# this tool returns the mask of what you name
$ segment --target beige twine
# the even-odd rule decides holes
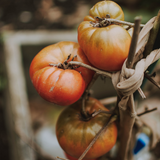
[[[142,59],[143,55],[142,52],[143,54],[144,49],[149,37],[150,31],[153,27],[156,17],[154,17],[148,21],[141,31],[139,35],[137,49],[136,47],[135,62],[137,62],[135,69],[128,69],[126,66],[127,58],[125,61],[122,67],[122,70],[112,74],[112,82],[116,91],[118,95],[121,99],[118,105],[120,109],[125,110],[127,109],[127,105],[130,94],[131,95],[140,87],[144,78],[144,73],[148,67],[149,66],[153,63],[160,58],[160,49],[155,50],[150,53],[147,57]],[[130,111],[131,118],[136,116],[135,108],[132,108],[132,111]]]
[[[112,82],[117,92],[121,99],[120,104],[119,102],[119,107],[124,110],[126,110],[126,106],[128,106],[124,104],[126,104],[128,100],[128,96],[129,96],[135,92],[142,84],[144,77],[144,73],[150,65],[160,58],[160,49],[155,49],[157,50],[152,51],[146,58],[142,59],[136,64],[135,69],[128,69],[126,66],[127,58],[122,67],[122,70],[118,72],[112,74]],[[136,113],[130,113],[134,115],[131,116],[135,116]]]
[[[130,126],[134,124],[134,120],[137,116],[135,106],[134,107],[133,94],[134,92],[139,89],[142,84],[144,77],[144,73],[150,65],[156,61],[160,58],[160,49],[157,49],[153,51],[145,58],[143,58],[143,52],[147,43],[149,37],[150,31],[153,27],[154,22],[156,18],[157,17],[154,17],[144,26],[139,35],[138,44],[136,49],[136,53],[134,59],[134,63],[137,62],[135,66],[135,69],[128,69],[126,66],[127,58],[122,66],[122,70],[112,74],[112,82],[117,93],[120,98],[120,102],[118,104],[119,110],[120,108],[120,115],[122,128],[126,123]],[[151,147],[154,147],[157,143],[159,139],[157,137],[157,133],[153,127],[152,124],[146,124],[152,131],[152,136]],[[123,117],[126,111],[128,112],[132,119],[132,121],[126,122],[128,119]]]

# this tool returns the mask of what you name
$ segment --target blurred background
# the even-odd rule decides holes
[[[79,24],[83,19],[89,13],[89,9],[99,0],[77,0],[79,1],[71,0],[0,0],[0,70],[0,160],[12,160],[12,157],[10,157],[10,137],[8,133],[7,128],[5,109],[6,102],[5,104],[6,91],[8,87],[7,82],[8,75],[6,73],[4,44],[7,38],[6,36],[4,39],[4,33],[17,33],[21,32],[24,37],[27,30],[32,32],[39,31],[39,33],[46,31],[48,32],[59,31],[63,32],[68,31],[75,32],[75,42],[76,40],[76,31]],[[29,75],[29,67],[32,60],[35,55],[44,47],[52,43],[56,43],[56,41],[47,43],[46,42],[34,45],[30,44],[20,45],[22,63],[26,88],[26,92],[28,100],[29,106],[29,111],[31,119],[31,127],[35,136],[36,141],[44,150],[53,156],[57,152],[56,149],[58,144],[55,141],[55,146],[52,144],[49,145],[51,139],[55,140],[55,137],[51,134],[54,134],[54,127],[52,131],[47,125],[53,126],[55,125],[57,118],[63,107],[54,105],[44,100],[38,95],[33,86],[30,80]],[[115,0],[122,8],[124,12],[125,16],[125,20],[130,22],[134,22],[134,17],[138,16],[142,16],[142,23],[144,24],[151,18],[157,15],[158,11],[160,8],[160,0]],[[92,89],[91,95],[96,98],[101,99],[107,97],[112,97],[117,95],[112,85],[111,80],[99,78],[93,86]],[[148,90],[156,95],[157,95],[157,90],[149,83],[146,88],[146,92],[149,96]],[[36,153],[37,157],[36,159],[39,160],[43,158]],[[39,131],[42,126],[44,126],[48,129]],[[160,72],[160,68],[157,64],[156,69]],[[63,157],[62,150],[59,154]],[[159,77],[155,80],[160,81]],[[63,37],[61,34],[61,38],[63,41]],[[31,149],[33,147],[28,144]],[[54,148],[55,153],[52,153]],[[46,146],[44,144],[47,142]]]
[[[0,26],[1,30],[19,30],[52,29],[50,30],[57,29],[76,29],[78,25],[83,19],[84,15],[88,14],[90,8],[98,1],[96,0],[77,0],[79,1],[71,0],[0,0]],[[142,22],[144,23],[152,17],[156,15],[159,9],[160,4],[160,0],[151,0],[153,1],[147,0],[115,0],[122,8],[125,14],[125,20],[128,21],[133,22],[135,16],[142,16]]]

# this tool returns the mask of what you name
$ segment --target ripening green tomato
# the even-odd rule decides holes
[[[112,1],[101,1],[97,3],[89,10],[89,15],[87,16],[85,16],[84,21],[90,21],[95,22],[95,18],[94,20],[95,17],[106,18],[106,14],[107,15],[111,16],[109,17],[113,19],[122,20],[123,22],[124,18],[124,14],[122,8],[116,3]]]
[[[103,113],[101,113],[94,117],[88,120],[85,119],[81,113],[82,101],[80,100],[68,107],[63,110],[58,119],[56,126],[56,133],[59,144],[66,153],[75,158],[79,158],[96,135],[105,125],[108,121],[110,115]],[[84,158],[85,159],[94,159],[99,157],[103,155],[109,151],[114,145],[116,143],[117,135],[117,128],[115,123],[113,122],[108,126],[94,144],[88,152]],[[97,99],[93,98],[90,97],[88,101],[86,102],[85,107],[86,113],[87,111],[90,115],[94,112],[99,110],[103,110],[108,111]]]
[[[76,56],[73,61],[77,61],[90,65],[90,63],[85,55],[81,49],[78,43],[67,41],[63,41],[58,43],[50,45],[41,50],[34,58],[31,63],[30,68],[30,77],[33,84],[35,88],[41,97],[50,102],[55,103],[55,104],[64,106],[69,105],[77,101],[82,95],[87,86],[92,79],[94,72],[90,70],[83,67],[75,68],[77,69],[68,68],[64,68],[60,66],[52,66],[60,63],[65,65],[64,63],[69,55],[71,55],[67,62],[71,61],[74,56]]]

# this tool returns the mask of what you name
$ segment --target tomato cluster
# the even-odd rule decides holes
[[[78,159],[96,135],[105,125],[108,121],[110,116],[106,114],[102,113],[92,118],[93,113],[99,110],[107,111],[107,109],[97,100],[93,98],[88,99],[85,104],[85,108],[87,115],[87,119],[82,112],[82,99],[80,99],[88,85],[91,81],[95,71],[93,71],[84,67],[80,67],[76,65],[71,65],[70,61],[77,61],[102,70],[111,72],[120,70],[124,61],[128,55],[131,39],[130,34],[124,29],[122,25],[118,23],[114,24],[106,19],[115,19],[123,21],[124,19],[124,13],[119,5],[112,1],[100,1],[93,6],[89,11],[89,15],[85,17],[83,22],[78,26],[78,43],[74,42],[63,41],[46,47],[37,54],[32,61],[30,67],[30,78],[35,88],[41,97],[50,102],[63,106],[69,105],[61,114],[57,122],[56,131],[58,142],[68,156]],[[96,159],[109,151],[113,147],[116,142],[117,134],[117,128],[115,123],[111,123],[98,139],[85,156],[85,159]]]

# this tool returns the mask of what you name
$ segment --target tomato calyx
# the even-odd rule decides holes
[[[112,22],[108,20],[110,17],[110,16],[108,13],[105,18],[102,18],[98,17],[98,16],[94,18],[96,21],[97,22],[91,22],[93,21],[89,22],[94,26],[92,27],[100,27],[98,28],[103,27],[104,27],[108,26],[112,24]]]
[[[112,114],[113,112],[113,110],[109,111],[99,110],[98,111],[94,111],[90,114],[89,112],[85,112],[87,113],[87,117],[85,114],[83,114],[82,110],[81,113],[79,115],[80,120],[85,121],[89,121],[90,120],[99,114],[103,113],[108,114]]]
[[[99,16],[95,17],[94,16],[95,22],[91,21],[90,22],[93,26],[94,27],[99,27],[97,28],[106,27],[112,24],[120,25],[125,24],[131,26],[129,25],[132,25],[127,22],[114,19],[111,18],[109,14],[107,14],[106,17],[102,18],[98,17]]]
[[[88,114],[86,115],[81,111],[79,115],[79,119],[83,121],[87,121],[86,122],[92,119],[94,117],[91,115],[95,113],[95,110],[94,112],[90,114],[89,112],[85,112]]]
[[[68,63],[70,61],[73,61],[77,56],[78,55],[72,56],[74,57],[70,60],[71,56],[71,54],[69,54],[67,58],[63,63],[53,64],[48,64],[51,66],[63,69],[65,70],[66,69],[75,69],[81,67],[79,66],[74,66]]]

